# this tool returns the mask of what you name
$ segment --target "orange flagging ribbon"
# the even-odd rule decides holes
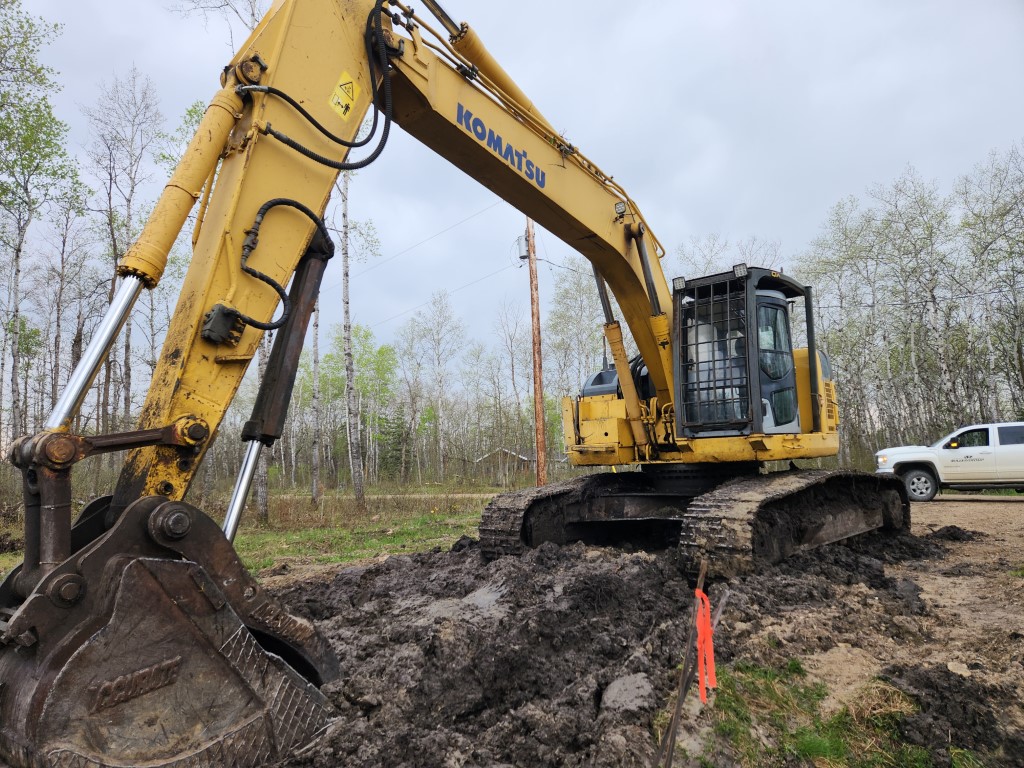
[[[698,589],[694,593],[698,602],[697,619],[697,655],[698,677],[700,698],[702,703],[707,703],[706,687],[717,688],[715,672],[714,654],[710,604],[708,597],[702,590]]]

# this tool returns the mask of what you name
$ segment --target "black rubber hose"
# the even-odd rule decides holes
[[[389,136],[393,113],[391,82],[387,52],[383,43],[383,5],[385,0],[378,0],[367,21],[366,43],[368,58],[371,64],[371,82],[374,77],[371,26],[379,41],[377,65],[382,76],[382,81],[384,108],[384,121],[381,136],[375,149],[369,156],[355,162],[335,161],[311,150],[284,134],[275,130],[268,124],[262,132],[269,135],[313,161],[336,170],[356,170],[366,167],[378,158],[382,152]],[[375,90],[374,95],[375,112],[373,129],[370,136],[375,132],[380,91]],[[333,139],[338,137],[328,136]]]
[[[285,101],[323,135],[330,140],[340,145],[351,148],[356,148],[364,146],[370,142],[376,132],[377,115],[380,109],[374,103],[374,119],[369,133],[364,139],[356,141],[349,141],[335,135],[322,125],[298,102],[285,92],[273,86],[250,85],[248,86],[238,86],[235,91],[240,94],[251,93],[264,93],[276,96]]]
[[[275,330],[283,326],[288,317],[290,306],[289,297],[283,286],[269,276],[249,266],[247,260],[257,246],[260,228],[267,213],[275,207],[282,206],[294,208],[308,217],[315,224],[333,254],[333,242],[323,220],[308,207],[296,200],[285,198],[275,198],[263,204],[256,215],[252,228],[246,231],[246,238],[242,248],[241,267],[245,273],[270,286],[278,293],[282,303],[282,314],[278,320],[265,323],[240,313],[238,320],[245,324],[264,331]]]

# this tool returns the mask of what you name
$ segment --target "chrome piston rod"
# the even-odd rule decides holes
[[[249,441],[238,477],[229,502],[223,525],[223,530],[228,541],[233,542],[235,537],[259,461],[263,444],[258,440]]]
[[[129,276],[123,278],[100,324],[44,426],[44,430],[55,431],[67,428],[80,407],[88,390],[95,378],[111,347],[121,330],[145,284],[138,277]]]

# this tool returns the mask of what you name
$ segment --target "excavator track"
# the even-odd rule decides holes
[[[600,524],[652,519],[663,520],[678,518],[683,510],[667,507],[679,499],[659,492],[654,477],[640,472],[592,474],[542,486],[499,495],[490,502],[483,512],[480,527],[480,541],[487,558],[521,554],[525,549],[549,542],[560,544],[588,538],[585,528]]]
[[[904,529],[910,526],[909,502],[903,484],[890,478],[853,471],[791,470],[763,475],[748,475],[723,481],[710,490],[698,492],[667,483],[653,473],[637,472],[595,474],[498,496],[485,508],[480,525],[480,540],[486,558],[517,554],[548,541],[560,544],[578,540],[595,541],[594,530],[603,531],[602,542],[616,543],[615,530],[626,530],[624,523],[643,524],[649,536],[661,537],[661,547],[678,543],[684,567],[695,576],[703,559],[708,560],[710,574],[724,578],[751,572],[760,564],[777,562],[800,551],[879,529]]]
[[[910,527],[910,508],[905,489],[899,480],[854,471],[791,470],[735,480],[692,499],[684,513],[679,546],[688,569],[695,575],[702,558],[708,558],[710,571],[718,576],[729,577],[754,571],[759,563],[776,563],[798,552],[878,529],[901,530]]]

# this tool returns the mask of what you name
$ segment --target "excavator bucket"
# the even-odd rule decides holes
[[[91,541],[43,577],[23,601],[17,599],[20,565],[0,587],[0,640],[0,757],[16,768],[147,766],[259,766],[281,758],[316,738],[331,718],[331,707],[317,687],[338,676],[338,661],[310,622],[289,613],[251,578],[217,524],[194,506],[160,497],[146,497],[128,506],[111,529]],[[103,511],[88,507],[76,528],[88,527]]]

